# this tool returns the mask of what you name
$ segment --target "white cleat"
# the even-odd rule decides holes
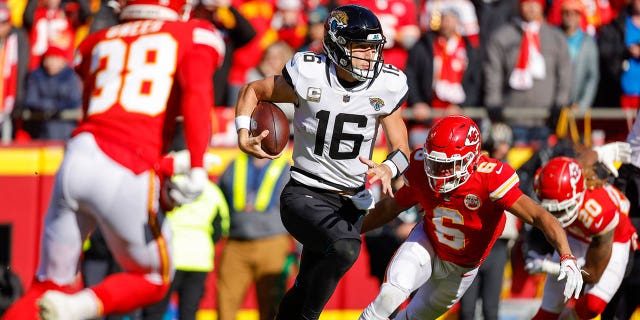
[[[69,295],[58,291],[49,290],[43,294],[42,298],[38,300],[38,305],[40,308],[40,317],[44,320],[83,320],[73,313],[74,308],[72,304],[71,306]]]

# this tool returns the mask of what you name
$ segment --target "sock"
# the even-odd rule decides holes
[[[109,276],[102,282],[91,288],[102,305],[101,315],[116,313],[127,313],[144,306],[158,302],[164,297],[169,287],[168,281],[161,284],[154,284],[147,279],[144,274],[124,273],[117,273]]]
[[[384,283],[381,287],[380,292],[373,302],[365,309],[360,317],[361,320],[372,320],[376,319],[385,320],[408,298],[410,294],[388,283]]]
[[[37,300],[48,290],[55,290],[67,293],[74,293],[82,289],[82,284],[79,280],[72,284],[63,286],[58,285],[51,281],[42,281],[34,277],[31,286],[20,299],[14,302],[1,318],[8,320],[12,319],[35,320],[39,320],[39,309],[37,306]]]

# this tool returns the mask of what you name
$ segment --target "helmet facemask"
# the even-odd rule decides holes
[[[568,226],[575,221],[578,216],[578,210],[581,206],[583,202],[584,196],[584,192],[579,192],[572,198],[559,202],[555,199],[541,199],[541,206],[544,208],[557,218],[563,228]]]
[[[463,184],[469,179],[475,160],[477,154],[470,152],[463,156],[459,155],[454,155],[449,157],[444,153],[435,151],[427,152],[425,147],[424,168],[425,172],[428,178],[431,189],[437,192],[444,193],[450,192]]]
[[[334,60],[335,55],[330,54],[329,57],[337,66],[351,74],[357,81],[364,81],[370,79],[375,79],[379,74],[382,68],[383,64],[382,50],[384,45],[384,41],[351,42],[346,42],[343,37],[337,40],[345,42],[347,43],[343,46],[339,46],[339,50],[344,52],[341,58]],[[373,46],[375,51],[369,60],[363,57],[357,57],[358,53],[354,55],[354,47],[363,47],[366,46]],[[366,61],[369,65],[369,69],[362,69],[354,66],[354,60]]]

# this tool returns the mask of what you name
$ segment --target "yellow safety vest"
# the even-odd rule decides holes
[[[254,207],[257,212],[265,211],[270,203],[277,182],[284,168],[288,162],[283,156],[270,162],[262,182],[257,192]],[[249,156],[242,152],[235,160],[234,165],[233,200],[233,207],[236,212],[244,211],[247,201],[246,197],[248,164]]]
[[[173,234],[173,259],[177,270],[188,271],[198,271],[207,272],[214,269],[214,246],[212,235],[214,231],[212,224],[216,214],[221,215],[222,229],[215,232],[222,232],[223,236],[227,236],[229,229],[229,207],[222,192],[215,183],[209,182],[200,196],[195,202],[178,207],[167,214],[167,218],[172,228]],[[172,179],[185,179],[179,176]]]

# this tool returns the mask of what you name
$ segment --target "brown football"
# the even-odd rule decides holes
[[[262,149],[267,153],[274,156],[280,154],[287,145],[290,136],[289,123],[287,117],[281,109],[273,103],[266,101],[259,101],[251,116],[251,126],[250,130],[251,136],[256,136],[265,130],[269,130],[268,136],[263,139],[261,143]]]

